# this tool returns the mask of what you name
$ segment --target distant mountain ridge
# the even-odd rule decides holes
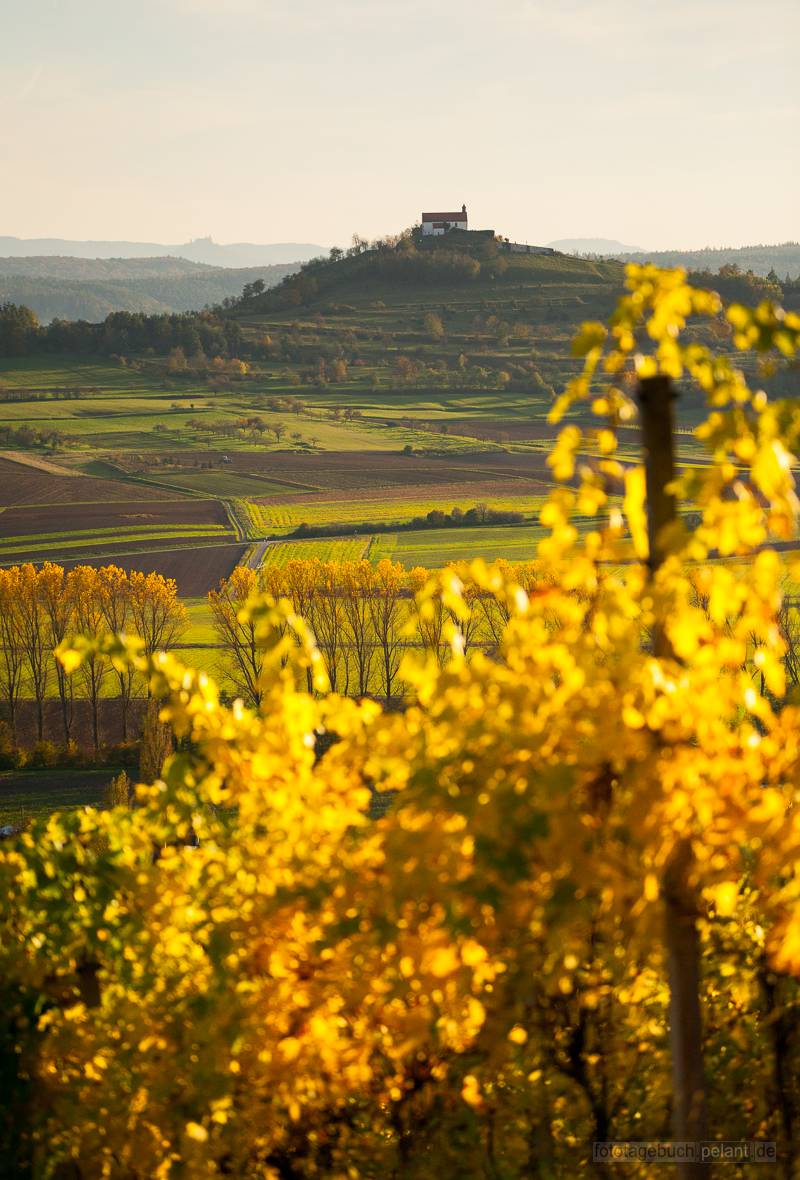
[[[32,309],[43,323],[58,319],[100,321],[113,311],[143,312],[148,314],[193,311],[240,295],[245,285],[260,279],[268,289],[300,268],[300,261],[243,268],[214,267],[180,258],[102,259],[50,256],[0,258],[0,301],[24,304]]]
[[[121,258],[102,259],[48,255],[12,256],[0,257],[0,276],[24,276],[30,278],[49,278],[87,282],[105,280],[135,280],[164,276],[181,277],[206,275],[220,268],[175,257],[156,257],[125,259]]]
[[[717,273],[721,266],[736,265],[743,271],[752,270],[755,274],[766,276],[773,270],[781,280],[787,277],[794,279],[800,277],[800,242],[788,242],[775,245],[757,245],[738,248],[709,248],[692,251],[665,251],[635,252],[626,256],[626,260],[648,261],[663,267],[683,266],[692,271]]]
[[[695,250],[648,251],[608,239],[577,238],[548,243],[552,247],[567,253],[642,262],[648,261],[663,267],[683,266],[692,271],[717,273],[722,266],[736,265],[743,271],[752,270],[755,274],[766,276],[773,270],[780,279],[800,277],[800,242],[789,242],[773,245],[757,245],[734,248],[706,248]]]
[[[568,238],[549,242],[548,246],[563,253],[580,254],[615,255],[619,253],[639,253],[643,252],[641,247],[627,245],[614,239],[598,238]]]
[[[184,244],[173,244],[94,240],[82,241],[53,238],[24,239],[11,236],[0,236],[0,256],[27,257],[46,255],[93,259],[175,257],[218,267],[234,267],[238,268],[299,262],[327,253],[326,247],[310,243],[273,243],[269,244],[241,243],[219,244],[209,237],[196,239]]]

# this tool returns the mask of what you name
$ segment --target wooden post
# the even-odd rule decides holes
[[[676,847],[665,870],[662,886],[665,910],[665,938],[670,996],[670,1041],[673,1085],[672,1135],[678,1141],[703,1141],[708,1137],[700,1001],[700,945],[696,919],[698,902],[691,881],[693,854],[689,840],[682,840]],[[676,500],[666,489],[675,476],[673,401],[675,396],[670,378],[658,376],[641,380],[638,389],[646,481],[650,574],[654,576],[666,556],[665,529],[676,521]],[[676,1174],[682,1180],[706,1180],[711,1174],[709,1162],[689,1161],[677,1164]],[[669,641],[656,621],[652,646],[655,656],[670,657]]]
[[[657,376],[641,380],[638,388],[646,482],[650,574],[654,575],[666,556],[663,539],[663,530],[676,520],[676,502],[674,496],[666,491],[666,487],[675,477],[673,401],[675,396],[669,377]]]

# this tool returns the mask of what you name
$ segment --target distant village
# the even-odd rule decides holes
[[[422,233],[424,237],[437,237],[452,233],[466,234],[475,239],[493,238],[501,248],[511,253],[552,255],[556,253],[553,248],[514,242],[498,236],[493,229],[477,230],[470,230],[466,204],[462,204],[461,210],[454,212],[423,212],[421,216]]]

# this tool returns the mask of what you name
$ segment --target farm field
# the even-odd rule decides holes
[[[285,485],[270,479],[268,475],[253,472],[239,473],[227,470],[219,471],[211,470],[197,473],[165,472],[159,478],[162,485],[205,496],[212,496],[242,498],[282,494],[290,489]]]
[[[249,508],[254,530],[267,533],[288,532],[302,524],[317,525],[336,523],[400,523],[436,510],[449,511],[456,507],[465,510],[484,502],[493,509],[534,514],[542,502],[542,491],[535,484],[527,494],[510,494],[510,483],[477,482],[473,485],[457,484],[423,494],[425,489],[409,488],[407,494],[396,488],[390,489],[382,496],[366,494],[353,496],[344,494],[301,497],[287,496],[272,502],[255,501]]]
[[[273,543],[267,547],[261,565],[264,568],[285,566],[290,560],[309,560],[315,558],[324,561],[340,562],[360,560],[369,553],[371,537],[327,538]]]
[[[112,778],[119,773],[119,768],[103,767],[101,768],[77,769],[65,768],[0,772],[0,825],[19,824],[55,811],[84,806],[104,806],[105,793]]]
[[[136,501],[129,501],[107,504],[100,502],[75,505],[23,506],[10,507],[0,511],[0,539],[44,534],[50,536],[78,530],[107,531],[125,531],[130,528],[147,527],[177,527],[191,529],[210,527],[230,527],[223,507],[215,500]]]
[[[92,564],[109,564],[113,555],[113,563],[128,571],[155,572],[176,581],[179,595],[183,598],[197,598],[217,586],[220,580],[229,576],[246,552],[247,546],[243,544],[190,545],[184,548],[172,548],[143,550],[132,553],[118,553],[106,556]],[[68,569],[80,562],[76,560],[61,562]]]
[[[247,473],[262,475],[275,482],[277,494],[331,490],[354,491],[371,488],[400,488],[474,481],[479,475],[485,477],[487,466],[494,468],[499,478],[520,476],[550,479],[544,453],[528,449],[518,454],[497,448],[488,452],[476,442],[464,449],[448,454],[431,453],[407,454],[397,450],[372,452],[367,459],[354,452],[316,452],[283,450],[243,451],[170,452],[158,468],[147,467],[148,474],[163,482],[172,482],[179,474],[190,475],[194,488],[202,489],[206,475],[218,475],[225,454],[230,461],[221,474]],[[197,469],[198,463],[210,464],[208,472]]]
[[[374,538],[370,554],[372,560],[388,558],[407,567],[419,566],[434,569],[456,561],[481,557],[487,561],[505,559],[511,562],[521,562],[533,559],[536,554],[536,543],[541,532],[527,525],[424,530],[378,535]]]
[[[32,467],[28,464],[2,458],[0,462],[0,506],[105,503],[132,499],[131,483],[95,478],[77,474],[73,476],[59,475]],[[137,496],[142,499],[157,500],[164,497],[156,491],[145,487]]]
[[[85,537],[60,534],[57,539],[38,539],[34,541],[18,541],[0,546],[0,565],[5,566],[27,562],[35,564],[48,560],[67,565],[73,560],[95,565],[99,562],[103,564],[121,564],[116,559],[142,552],[172,551],[177,548],[189,549],[232,541],[235,534],[224,530],[211,530],[185,531],[177,530],[134,530],[122,541],[101,536]]]

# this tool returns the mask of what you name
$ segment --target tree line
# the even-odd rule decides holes
[[[145,692],[143,682],[129,669],[120,672],[107,657],[94,654],[70,676],[53,654],[58,646],[74,636],[136,635],[143,641],[145,653],[170,650],[184,636],[189,619],[174,581],[157,573],[127,572],[113,564],[97,568],[81,564],[71,570],[47,561],[39,568],[27,563],[0,570],[0,697],[15,748],[19,744],[22,701],[33,701],[36,738],[44,741],[47,700],[56,700],[64,748],[74,741],[76,702],[87,701],[95,753],[103,743],[100,714],[102,699],[114,698],[118,703],[123,742],[130,738],[131,703]],[[322,655],[332,691],[359,697],[373,695],[393,701],[404,694],[399,672],[404,652],[413,647],[432,653],[441,664],[448,658],[450,634],[457,620],[441,598],[436,600],[429,615],[410,626],[415,598],[431,575],[421,566],[409,571],[393,561],[328,562],[314,558],[256,571],[240,566],[207,595],[219,652],[220,673],[229,690],[249,704],[260,705],[263,693],[262,674],[266,656],[253,624],[240,619],[242,608],[256,589],[288,602],[309,623]],[[508,613],[501,600],[469,588],[465,592],[476,605],[474,618],[462,628],[464,649],[497,647]],[[522,585],[531,586],[537,576],[534,565],[500,565]]]
[[[288,535],[297,538],[340,536],[343,532],[355,534],[393,533],[399,531],[412,531],[445,528],[472,527],[478,525],[512,525],[524,523],[524,513],[514,510],[492,509],[483,502],[464,510],[456,506],[448,512],[441,509],[432,509],[428,513],[397,522],[375,522],[365,521],[354,524],[350,523],[334,522],[327,524],[314,524],[302,523]],[[404,453],[413,453],[409,446]]]
[[[148,315],[134,312],[112,312],[101,322],[54,320],[49,325],[42,325],[33,311],[24,305],[7,302],[0,304],[0,357],[57,354],[99,355],[107,356],[149,352],[164,356],[174,349],[181,349],[186,356],[201,354],[226,358],[236,356],[243,349],[243,335],[239,322],[213,312]]]
[[[423,612],[417,611],[416,599],[431,578],[431,571],[419,566],[410,570],[386,558],[374,564],[366,560],[335,562],[315,558],[291,560],[282,567],[264,567],[258,571],[239,566],[208,597],[218,643],[225,653],[223,670],[237,693],[246,703],[259,706],[263,698],[263,670],[268,656],[259,640],[256,622],[242,617],[243,607],[258,590],[277,600],[287,600],[296,614],[307,622],[321,655],[331,691],[358,697],[375,696],[390,702],[401,698],[406,690],[399,677],[403,655],[412,647],[432,655],[441,667],[448,661],[454,629],[459,629],[459,649],[468,655],[477,648],[496,651],[509,616],[507,601],[479,588],[469,575],[467,562],[448,567],[463,580],[465,600],[474,608],[469,620],[458,619],[441,594],[431,598]],[[535,562],[516,564],[500,562],[496,568],[523,587],[530,589],[544,577]],[[313,690],[309,671],[306,688]]]
[[[331,691],[358,698],[371,696],[395,703],[408,695],[400,674],[403,657],[411,648],[429,655],[443,668],[451,657],[455,632],[460,652],[497,652],[510,614],[507,600],[478,586],[465,561],[447,567],[458,579],[471,612],[467,619],[457,617],[442,593],[426,599],[424,611],[418,601],[432,573],[421,566],[409,570],[392,560],[325,561],[315,558],[291,560],[281,567],[263,567],[258,571],[241,566],[207,595],[218,652],[218,672],[227,694],[259,707],[264,697],[263,672],[268,655],[259,639],[256,624],[243,618],[243,609],[256,591],[287,602],[314,634]],[[100,716],[101,700],[116,699],[123,742],[131,738],[131,702],[144,694],[144,683],[129,669],[120,673],[107,658],[95,655],[69,676],[53,654],[66,639],[81,634],[99,638],[112,634],[139,635],[147,653],[170,649],[184,637],[189,620],[174,581],[157,573],[127,572],[116,566],[64,568],[49,561],[38,569],[29,563],[0,570],[0,697],[14,746],[18,746],[21,702],[33,701],[37,741],[44,739],[47,700],[56,700],[64,749],[73,744],[77,701],[87,701],[95,753],[103,743]],[[785,672],[790,687],[800,683],[800,619],[794,602],[786,598],[777,616],[785,651]],[[502,578],[530,592],[549,584],[540,562],[510,563],[502,560],[495,565]],[[698,594],[697,603],[705,612],[709,604]],[[309,673],[305,688],[314,688]]]
[[[48,561],[39,569],[28,563],[0,570],[0,701],[4,705],[14,744],[18,741],[20,705],[25,698],[34,700],[37,740],[44,740],[45,701],[57,697],[64,744],[67,748],[73,740],[76,701],[88,701],[94,750],[101,746],[100,701],[111,694],[119,700],[123,740],[128,740],[131,699],[143,692],[143,684],[130,670],[118,671],[107,658],[94,654],[75,675],[68,675],[53,654],[58,645],[75,635],[138,634],[148,652],[167,650],[179,640],[187,625],[186,609],[178,598],[176,582],[157,573],[127,572],[113,565],[96,568],[82,564],[68,571]]]

